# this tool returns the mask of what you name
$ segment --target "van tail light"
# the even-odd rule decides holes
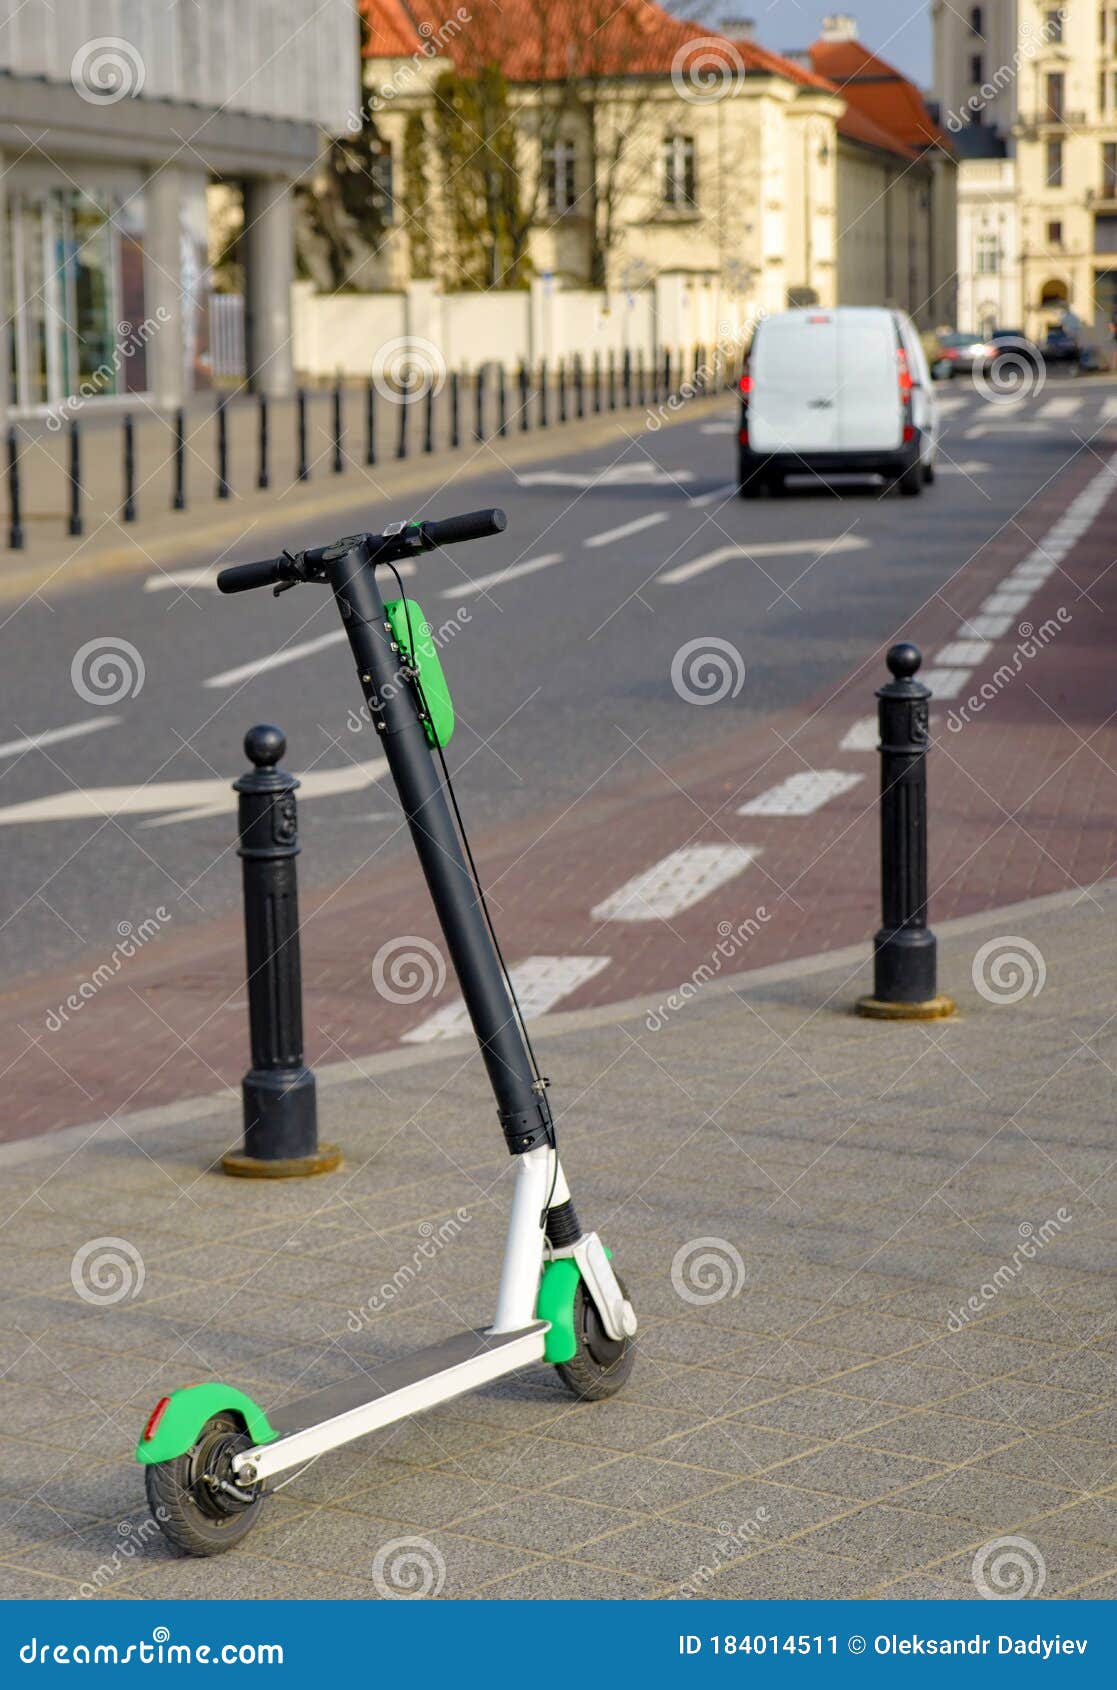
[[[906,423],[903,429],[903,439],[905,443],[909,443],[915,438],[915,429],[910,423]]]
[[[739,385],[739,390],[742,398],[746,399],[751,395],[752,387],[752,376],[746,371],[741,377]]]
[[[739,431],[738,439],[741,446],[748,446],[749,442],[749,436],[747,427],[742,427]]]
[[[898,348],[897,353],[899,388],[902,402],[910,405],[913,382],[906,352],[903,348]]]

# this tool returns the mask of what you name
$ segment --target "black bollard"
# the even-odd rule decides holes
[[[575,415],[578,420],[584,419],[585,413],[584,373],[581,354],[575,353],[573,364],[573,372],[575,395]]]
[[[121,519],[125,522],[133,522],[136,518],[135,487],[135,457],[134,424],[132,415],[129,413],[124,416],[123,427],[124,455],[124,496]]]
[[[503,363],[497,364],[498,421],[498,436],[502,438],[507,437],[507,404],[505,370]]]
[[[567,391],[565,361],[559,358],[557,368],[558,400],[559,422],[564,424],[567,420]]]
[[[427,387],[424,400],[424,429],[423,452],[428,455],[433,453],[434,447],[433,437],[434,423],[434,388],[433,383]]]
[[[184,510],[186,505],[185,488],[185,424],[184,411],[181,407],[176,410],[174,426],[173,479],[172,510]]]
[[[855,1008],[864,1016],[885,1019],[935,1019],[953,1014],[955,1003],[937,992],[937,943],[927,923],[928,884],[926,759],[929,740],[929,689],[914,678],[922,660],[918,647],[905,641],[887,651],[887,664],[893,678],[877,691],[881,762],[880,817],[882,926],[874,938],[874,987],[872,996],[859,999]]]
[[[669,349],[664,352],[663,371],[663,402],[669,402],[672,396],[671,381],[671,354]]]
[[[336,381],[333,392],[333,458],[332,467],[335,474],[341,474],[344,466],[343,455],[343,391],[340,381]]]
[[[218,396],[216,409],[217,429],[218,467],[216,493],[217,499],[229,499],[231,491],[228,478],[228,444],[226,399],[223,394]]]
[[[547,369],[546,360],[541,360],[540,364],[539,387],[539,406],[538,425],[541,429],[549,426],[548,408]]]
[[[602,408],[601,397],[601,365],[599,352],[595,351],[593,355],[592,368],[593,402],[593,410],[595,414],[600,413]]]
[[[475,385],[475,402],[474,439],[479,442],[483,441],[485,437],[484,425],[485,417],[485,367],[482,363],[477,369]]]
[[[529,403],[529,380],[527,367],[525,361],[520,361],[518,382],[519,386],[520,430],[526,432],[530,426]]]
[[[328,1172],[340,1165],[340,1153],[334,1145],[318,1145],[315,1078],[303,1059],[302,1001],[296,859],[299,851],[295,792],[300,782],[277,766],[286,749],[285,735],[276,726],[260,725],[248,730],[243,746],[254,768],[233,783],[238,799],[239,855],[242,861],[252,1067],[242,1081],[244,1148],[221,1158],[225,1173],[246,1177],[293,1177]]]
[[[259,393],[258,398],[258,462],[257,489],[267,490],[269,486],[268,455],[269,442],[268,423],[268,401],[266,393]]]
[[[607,396],[608,410],[613,412],[616,408],[616,366],[614,350],[610,349],[607,355]]]
[[[309,480],[309,469],[307,457],[307,433],[306,394],[304,389],[300,388],[296,395],[297,458],[296,477],[300,482]]]
[[[68,535],[78,537],[83,534],[81,471],[80,440],[79,426],[75,418],[69,425],[69,502]]]
[[[408,430],[407,426],[408,418],[409,396],[405,393],[398,399],[398,428],[396,452],[396,459],[405,459],[408,451]]]
[[[623,403],[625,408],[631,407],[633,398],[632,379],[632,366],[630,349],[626,347],[623,352],[622,371],[622,381]]]
[[[376,428],[375,387],[370,378],[366,390],[366,454],[365,459],[366,465],[371,466],[376,465]]]
[[[9,428],[7,437],[8,453],[9,512],[8,545],[10,549],[24,549],[24,535],[21,512],[21,492],[18,432],[14,428]]]
[[[645,368],[643,352],[641,348],[637,353],[636,362],[636,377],[637,403],[639,407],[643,408],[646,401]]]
[[[451,374],[450,381],[450,445],[452,449],[457,449],[460,445],[460,388],[458,371]]]

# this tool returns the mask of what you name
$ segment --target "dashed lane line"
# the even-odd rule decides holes
[[[617,891],[594,907],[591,913],[595,921],[651,921],[669,919],[689,909],[740,874],[758,856],[758,847],[731,844],[691,845],[677,849],[621,886]]]
[[[667,512],[652,512],[609,530],[604,531],[587,538],[584,543],[589,549],[603,546],[643,531],[667,520]]]
[[[838,770],[808,770],[798,771],[767,791],[739,807],[737,813],[746,816],[802,816],[814,814],[831,799],[852,788],[864,778],[862,774]]]

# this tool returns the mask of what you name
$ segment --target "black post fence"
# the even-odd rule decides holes
[[[222,394],[217,397],[216,408],[217,440],[217,453],[218,459],[216,495],[218,499],[224,500],[230,497],[231,490],[228,477],[228,439],[226,397]]]
[[[315,1077],[304,1061],[301,970],[296,860],[299,850],[295,779],[277,766],[287,746],[284,734],[276,727],[261,724],[248,731],[243,745],[253,767],[233,784],[238,796],[238,851],[242,864],[251,1057],[252,1065],[242,1082],[244,1148],[221,1159],[224,1172],[243,1177],[295,1177],[328,1172],[340,1164],[340,1152],[333,1146],[318,1144]]]
[[[560,357],[557,364],[558,414],[560,423],[565,423],[567,419],[567,394],[565,361]]]
[[[123,419],[123,472],[124,494],[122,513],[122,520],[127,523],[134,522],[136,518],[135,481],[135,446],[134,423],[133,416],[129,412]]]
[[[498,435],[502,438],[507,437],[507,411],[506,374],[503,362],[499,362],[497,366],[498,422]]]
[[[396,456],[397,460],[406,458],[408,451],[408,426],[409,394],[405,391],[400,397],[397,405],[398,415],[398,426],[396,450]]]
[[[432,382],[427,388],[424,399],[424,428],[423,451],[426,455],[432,454],[434,449],[434,386]]]
[[[519,402],[519,419],[521,432],[527,432],[530,426],[529,397],[529,377],[526,363],[521,359],[518,376]]]
[[[376,407],[375,403],[376,391],[373,381],[369,379],[366,388],[366,405],[365,409],[366,437],[366,448],[365,459],[366,465],[371,466],[376,465]]]
[[[607,382],[608,410],[613,412],[616,408],[616,368],[614,351],[610,349],[607,355]]]
[[[573,362],[573,374],[575,394],[575,413],[578,420],[584,419],[585,414],[584,369],[582,356],[575,352]]]
[[[452,449],[457,449],[460,445],[460,402],[459,379],[458,373],[454,371],[450,377],[450,445]]]
[[[485,364],[480,364],[477,370],[475,380],[475,392],[474,439],[479,442],[485,440]]]
[[[623,404],[626,409],[631,407],[633,398],[632,383],[632,366],[630,349],[626,347],[623,352],[622,371],[622,384]]]
[[[541,429],[549,426],[548,409],[548,378],[546,361],[541,359],[539,369],[539,408],[538,425]]]
[[[595,350],[593,354],[592,367],[592,380],[593,394],[592,407],[595,414],[600,413],[602,408],[601,395],[601,364],[599,352]]]
[[[301,482],[309,480],[309,468],[307,452],[307,396],[304,389],[299,388],[296,395],[297,464],[296,471],[296,479]]]
[[[69,495],[68,534],[74,538],[83,535],[81,468],[81,451],[79,425],[76,419],[72,419],[69,425],[68,436],[69,458]]]
[[[20,461],[20,446],[16,429],[12,427],[8,431],[7,441],[8,453],[9,515],[8,545],[11,550],[24,549],[24,533],[22,523]]]
[[[344,467],[343,448],[343,389],[340,379],[335,382],[333,393],[332,438],[333,454],[332,465],[333,473],[338,474],[342,473]]]
[[[268,399],[266,393],[259,393],[257,402],[258,420],[257,438],[258,446],[258,460],[257,489],[266,491],[269,486],[269,468],[268,464],[269,434]]]
[[[178,407],[175,412],[174,429],[172,510],[184,510],[186,505],[185,482],[185,417],[183,407]]]

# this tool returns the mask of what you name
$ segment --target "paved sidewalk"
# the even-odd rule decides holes
[[[330,1078],[321,1095],[322,1134],[344,1145],[345,1170],[324,1180],[278,1186],[230,1181],[208,1170],[239,1135],[235,1103],[219,1098],[4,1148],[0,1597],[376,1597],[419,1570],[443,1597],[973,1597],[976,1578],[1044,1596],[1117,1596],[1112,1099],[1117,1053],[1117,883],[956,922],[941,938],[941,981],[960,1003],[956,1020],[921,1026],[858,1021],[849,1008],[869,977],[863,949],[791,964],[703,989],[675,1012],[651,1004],[554,1018],[539,1030],[578,1208],[616,1250],[642,1321],[635,1375],[622,1398],[579,1406],[539,1367],[328,1457],[277,1496],[232,1562],[173,1560],[148,1523],[131,1449],[148,1408],[166,1386],[223,1375],[270,1404],[489,1317],[510,1173],[476,1057],[463,1045],[383,1055]],[[124,1277],[98,1279],[91,1240],[117,1239]],[[1016,951],[1023,974],[995,964]]]

